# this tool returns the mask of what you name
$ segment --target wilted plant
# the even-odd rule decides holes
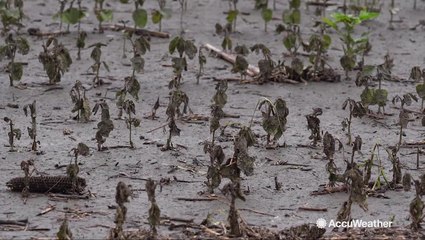
[[[315,34],[311,35],[308,42],[303,44],[304,50],[310,53],[309,60],[312,65],[313,63],[313,73],[315,77],[318,73],[323,72],[325,69],[326,60],[325,56],[332,42],[331,37],[327,34],[325,34],[325,26],[323,23],[319,23],[316,25],[319,29],[320,34]]]
[[[407,126],[409,122],[410,115],[404,108],[405,105],[410,106],[413,100],[417,102],[418,101],[417,97],[414,94],[408,93],[404,94],[401,98],[398,94],[392,99],[393,104],[400,102],[399,124],[400,126],[398,147],[401,147],[402,143],[403,131],[403,129],[407,128]]]
[[[9,0],[5,1],[1,1],[0,4],[0,18],[3,26],[2,33],[6,33],[10,30],[10,26],[18,26],[18,32],[20,28],[23,27],[22,20],[24,16],[23,8],[24,2],[23,0]]]
[[[150,227],[152,236],[155,240],[158,234],[157,231],[157,227],[160,223],[160,213],[161,213],[156,201],[155,194],[155,190],[157,185],[153,180],[149,179],[148,180],[145,187],[148,197],[149,202],[150,200],[151,206],[149,210],[149,215],[148,220]]]
[[[73,235],[69,227],[67,217],[65,214],[65,218],[63,220],[62,224],[60,226],[59,230],[56,235],[56,236],[58,240],[71,240],[73,239]]]
[[[241,176],[240,177],[241,172],[248,176],[252,176],[254,169],[254,164],[255,158],[250,156],[248,153],[248,148],[252,146],[257,142],[251,128],[243,126],[238,133],[234,141],[234,152],[233,157],[224,162],[225,158],[225,155],[220,145],[214,145],[209,142],[204,142],[204,152],[210,154],[210,166],[208,167],[207,180],[206,184],[208,187],[210,193],[213,193],[214,189],[220,185],[222,178],[228,178],[235,186],[238,198],[245,200],[245,199],[241,192],[240,186]]]
[[[26,204],[26,201],[29,195],[29,184],[30,178],[33,172],[35,171],[34,162],[31,158],[30,160],[24,161],[21,162],[20,166],[24,173],[24,182],[23,180],[24,186],[21,193],[24,200],[24,204]]]
[[[43,64],[43,67],[47,74],[49,79],[49,84],[54,84],[61,81],[62,75],[69,70],[70,65],[72,64],[72,60],[68,51],[63,44],[59,43],[57,39],[52,37],[47,40],[46,44],[43,44],[43,52],[40,53],[38,57],[39,61]]]
[[[323,112],[321,108],[315,108],[314,110],[313,108],[313,113],[306,115],[307,123],[307,129],[311,131],[311,135],[309,137],[310,140],[313,140],[313,146],[317,146],[317,142],[321,141],[320,121],[321,120],[317,117],[321,115],[322,115]]]
[[[399,151],[399,146],[395,145],[397,146],[392,146],[387,149],[386,150],[388,154],[388,157],[392,165],[393,178],[391,184],[394,189],[396,185],[401,183],[402,180],[401,165],[399,157],[397,155]]]
[[[184,39],[182,36],[177,36],[173,39],[172,39],[169,45],[169,53],[173,55],[176,50],[180,55],[177,57],[172,57],[172,66],[174,70],[175,78],[170,82],[169,87],[171,89],[174,87],[179,88],[182,80],[182,72],[187,70],[187,65],[188,67],[186,56],[191,60],[195,57],[198,50],[193,41]]]
[[[411,190],[412,176],[411,177],[410,173],[406,172],[403,176],[402,182],[404,191],[409,191]]]
[[[100,78],[99,77],[100,68],[103,63],[104,68],[109,72],[109,67],[106,63],[105,61],[101,61],[101,53],[102,55],[101,47],[103,47],[108,46],[102,43],[97,43],[90,46],[89,47],[89,48],[93,47],[93,49],[91,53],[91,58],[93,59],[94,63],[90,67],[95,75],[95,76],[93,79],[93,85],[96,86],[102,85],[102,82]]]
[[[98,151],[102,151],[104,149],[103,145],[106,140],[106,137],[109,137],[110,132],[114,129],[114,125],[111,119],[110,118],[109,107],[105,101],[101,100],[95,105],[92,111],[95,115],[100,108],[101,112],[101,120],[97,125],[98,130],[97,131],[95,137],[97,142],[98,150]]]
[[[232,25],[229,23],[228,23],[223,26],[221,24],[217,23],[216,22],[215,29],[215,33],[223,36],[223,40],[221,45],[224,51],[225,50],[231,50],[233,47],[232,41],[230,37],[230,33],[232,32]]]
[[[187,113],[189,101],[189,97],[182,90],[176,89],[169,94],[171,95],[169,101],[168,108],[167,106],[166,114],[168,117],[167,122],[168,120],[169,134],[166,143],[161,150],[165,151],[173,149],[172,138],[174,136],[180,136],[180,131],[181,131],[177,126],[175,122],[176,121],[176,117],[180,117],[183,114]],[[183,103],[183,109],[180,108]]]
[[[85,122],[89,121],[90,119],[91,114],[91,110],[88,99],[86,96],[86,90],[83,86],[81,82],[77,80],[70,92],[71,99],[74,104],[74,106],[72,110],[73,113],[77,111],[77,115],[72,118],[79,121],[81,120]]]
[[[23,72],[23,64],[20,62],[15,62],[16,53],[23,55],[27,55],[30,49],[30,47],[26,39],[22,37],[13,38],[13,34],[9,34],[7,38],[5,38],[5,45],[0,46],[0,60],[6,57],[11,60],[10,61],[7,66],[7,68],[9,75],[10,86],[13,86],[13,81],[18,81],[22,78]]]
[[[411,69],[410,78],[416,81],[420,81],[420,80],[424,81],[422,83],[417,85],[416,87],[416,91],[418,95],[421,99],[421,110],[425,109],[424,108],[425,92],[425,68],[421,70],[419,66],[416,66]]]
[[[352,150],[351,161],[351,165],[350,165],[351,167],[354,163],[354,157],[356,152],[360,152],[361,150],[362,144],[362,140],[360,136],[358,136],[360,135],[356,136],[354,141],[352,145]]]
[[[351,209],[352,203],[357,203],[364,211],[368,211],[368,205],[366,201],[367,200],[367,196],[364,183],[362,174],[360,170],[358,169],[357,164],[353,164],[350,169],[345,172],[344,175],[349,183],[349,197],[348,201],[344,202],[343,206],[339,211],[337,217],[337,221],[351,221]]]
[[[119,117],[123,116],[122,115],[122,111],[124,102],[127,98],[127,94],[130,94],[137,102],[139,99],[140,84],[136,77],[136,73],[139,73],[143,71],[145,62],[142,56],[148,51],[150,51],[150,45],[148,41],[142,36],[134,40],[133,41],[130,35],[129,39],[132,45],[133,51],[133,56],[131,60],[132,66],[132,72],[131,76],[125,78],[124,86],[121,90],[117,91],[116,95],[117,103],[116,103],[119,110]]]
[[[364,21],[371,20],[379,16],[379,13],[373,12],[361,11],[358,16],[354,16],[349,14],[339,13],[333,13],[331,16],[332,19],[328,18],[323,18],[323,21],[332,28],[337,31],[343,44],[344,55],[340,59],[341,65],[345,71],[346,78],[349,79],[348,73],[354,69],[356,65],[357,60],[357,56],[367,50],[368,34],[366,33],[362,34],[362,37],[358,38],[354,38],[353,34],[356,26],[360,24]],[[339,23],[343,23],[343,28],[339,27]]]
[[[13,119],[7,118],[9,117],[4,117],[4,121],[9,124],[9,129],[8,136],[10,148],[9,152],[14,152],[16,151],[14,147],[15,139],[20,140],[21,136],[21,130],[17,128],[14,128],[14,124],[12,120]]]
[[[37,151],[38,146],[40,143],[41,142],[37,140],[37,125],[36,116],[37,118],[36,109],[36,102],[34,99],[33,103],[25,105],[23,108],[25,115],[26,116],[30,115],[31,119],[31,127],[27,127],[29,137],[33,140],[31,149],[33,150],[31,151]]]
[[[228,81],[222,81],[217,84],[215,88],[216,92],[212,100],[213,100],[213,104],[211,106],[210,130],[210,132],[212,136],[211,144],[214,145],[216,131],[220,128],[220,120],[224,117],[224,113],[223,108],[227,102],[227,96],[226,92],[228,87],[227,82]]]
[[[228,217],[228,221],[230,226],[230,234],[236,237],[238,237],[242,235],[242,227],[240,226],[239,219],[239,215],[235,203],[238,196],[238,191],[239,186],[238,186],[233,183],[229,183],[225,188],[226,189],[228,194],[230,194],[231,197],[230,206]]]
[[[421,222],[422,222],[425,216],[423,212],[425,206],[421,198],[421,195],[423,195],[423,191],[422,188],[421,183],[418,179],[414,181],[415,185],[415,188],[416,192],[415,197],[410,204],[410,206],[409,210],[412,221],[411,225],[409,226],[415,231],[417,231],[422,228],[421,226]]]
[[[78,49],[77,56],[77,60],[80,60],[81,58],[81,53],[80,55],[81,49],[85,47],[85,40],[87,36],[87,33],[84,31],[82,31],[78,33],[77,42],[76,41],[76,46]]]
[[[160,106],[159,97],[158,97],[153,107],[152,106],[152,111],[150,116],[146,117],[151,119],[154,120],[157,118],[156,113],[157,110]]]
[[[271,55],[271,51],[265,45],[260,43],[261,44],[256,44],[250,48],[251,51],[256,53],[257,54],[262,53],[263,57],[264,58],[258,61],[258,66],[260,71],[259,78],[258,78],[260,83],[262,83],[267,82],[272,74],[272,72],[276,65],[276,63],[272,60]]]
[[[98,29],[99,33],[103,33],[102,22],[109,21],[111,21],[113,18],[113,11],[110,9],[104,9],[103,6],[105,0],[95,0],[94,10],[94,14],[95,14],[97,19],[99,23],[98,25]]]
[[[274,103],[269,98],[262,98],[258,103],[258,109],[261,110],[263,119],[262,124],[263,129],[267,132],[267,146],[271,143],[277,143],[277,142],[286,130],[287,117],[289,113],[289,110],[287,106],[285,101],[281,98],[276,99]],[[264,111],[262,109],[264,105]],[[273,140],[270,138],[273,137]]]
[[[245,57],[246,56],[249,54],[249,49],[244,45],[239,45],[235,47],[235,51],[237,55],[235,61],[235,62],[231,71],[234,73],[239,73],[241,77],[242,80],[246,79],[247,71],[249,64]]]
[[[78,183],[77,185],[78,179],[79,170],[78,161],[78,157],[79,155],[83,156],[87,156],[88,155],[90,151],[88,147],[88,146],[83,143],[79,143],[76,148],[72,148],[71,151],[74,155],[74,163],[70,162],[68,166],[67,167],[67,176],[71,179],[72,183],[72,191],[75,192],[81,192],[82,189],[78,189]]]
[[[123,228],[124,223],[126,219],[127,208],[124,204],[129,201],[129,197],[131,196],[131,191],[128,186],[124,183],[120,181],[117,185],[116,190],[115,200],[118,206],[116,211],[115,218],[115,227],[111,230],[109,235],[109,239],[127,239],[127,238],[124,233]]]
[[[344,111],[348,106],[349,113],[349,117],[344,119],[341,124],[342,124],[343,130],[347,129],[348,145],[351,145],[352,143],[351,126],[353,117],[357,118],[361,118],[366,114],[366,110],[362,104],[361,102],[357,102],[352,99],[348,98],[344,101],[342,108]]]
[[[326,165],[326,171],[328,172],[329,176],[329,181],[328,185],[332,187],[335,186],[335,183],[340,180],[337,172],[338,170],[336,165],[334,161],[334,156],[336,148],[335,145],[335,139],[330,133],[326,132],[324,135],[323,140],[323,145],[324,153],[328,162]]]
[[[123,109],[126,114],[127,114],[126,123],[127,127],[129,130],[129,138],[130,148],[134,148],[134,145],[132,139],[132,126],[135,127],[139,127],[140,125],[140,121],[139,119],[132,116],[132,114],[136,114],[134,101],[126,99],[123,104]]]

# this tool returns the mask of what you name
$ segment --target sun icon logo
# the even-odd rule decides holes
[[[317,218],[316,224],[318,228],[322,229],[326,227],[327,223],[325,219],[323,218],[319,218],[318,220]]]

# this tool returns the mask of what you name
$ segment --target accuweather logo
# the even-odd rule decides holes
[[[337,221],[331,220],[328,222],[323,218],[319,218],[316,222],[317,227],[322,229],[328,227],[332,228],[336,227],[349,228],[388,228],[392,227],[392,222],[390,221],[383,221],[379,220],[365,221],[359,219],[348,221]]]

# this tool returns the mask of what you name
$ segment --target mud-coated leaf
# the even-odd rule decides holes
[[[134,43],[135,53],[135,54],[142,55],[143,55],[148,51],[150,51],[150,44],[148,40],[145,37],[141,36],[139,38],[138,37]]]
[[[295,48],[296,44],[297,36],[294,34],[288,34],[288,35],[284,37],[283,42],[284,45],[286,49],[290,51],[291,49]]]
[[[171,40],[169,44],[169,53],[172,54],[174,53],[180,40],[180,38],[181,37],[177,36]]]
[[[425,77],[425,76],[422,75],[422,72],[419,66],[416,66],[412,68],[410,74],[410,79],[412,79],[416,81],[418,81],[422,79],[422,77]]]
[[[90,56],[96,63],[100,62],[101,55],[101,51],[100,46],[95,46],[92,51]]]
[[[188,58],[192,60],[196,55],[198,50],[193,41],[189,40],[186,40],[185,43],[185,47],[184,51],[188,57]]]
[[[11,62],[8,67],[10,72],[9,75],[11,80],[14,81],[18,81],[22,78],[23,72],[23,67],[22,63],[15,62]]]
[[[381,107],[386,105],[388,94],[387,90],[383,89],[376,89],[374,94],[375,102],[379,105],[377,106],[381,106]]]
[[[341,57],[340,62],[341,66],[345,69],[344,70],[352,71],[356,64],[355,57],[353,56],[343,55],[345,56]]]
[[[144,60],[140,55],[138,55],[134,57],[131,60],[132,66],[134,70],[138,73],[140,73],[144,68],[145,61]]]
[[[249,64],[246,59],[242,56],[241,55],[237,55],[235,63],[233,67],[232,72],[239,73],[245,73],[245,72],[248,68]]]
[[[139,99],[138,95],[140,90],[140,84],[137,79],[136,77],[126,77],[125,80],[125,91],[135,98],[137,102],[138,98]]]
[[[156,202],[152,202],[151,206],[149,210],[149,215],[148,220],[150,225],[152,226],[156,226],[160,224],[160,214],[161,212]]]
[[[239,168],[245,175],[249,176],[253,175],[254,171],[254,164],[255,158],[248,155],[247,152],[241,151],[237,156],[237,164]]]
[[[419,97],[423,99],[425,99],[425,84],[418,84],[416,87],[416,91]]]
[[[16,40],[16,44],[18,53],[22,54],[23,55],[27,55],[30,49],[29,43],[28,42],[25,38],[21,37],[18,37]]]
[[[329,160],[334,158],[333,157],[335,152],[335,140],[333,136],[327,132],[326,132],[323,138],[323,141],[324,153]]]
[[[78,154],[82,156],[88,156],[90,152],[90,151],[89,147],[85,144],[80,142],[77,146]]]
[[[246,56],[249,54],[249,49],[245,46],[247,45],[237,45],[234,50],[235,52],[236,53],[241,55]]]
[[[132,17],[134,22],[137,27],[144,28],[146,26],[148,19],[148,15],[146,10],[144,9],[137,9],[132,13]]]
[[[103,120],[97,124],[98,130],[101,136],[106,137],[108,137],[110,133],[114,128],[114,126],[112,120]]]
[[[291,68],[297,72],[299,74],[301,74],[302,73],[304,68],[303,63],[299,58],[294,58],[291,63]]]
[[[180,133],[181,131],[177,126],[174,120],[175,119],[171,119],[171,121],[169,123],[169,127],[171,136],[180,136]]]

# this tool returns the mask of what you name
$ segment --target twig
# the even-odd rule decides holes
[[[50,205],[50,206],[41,212],[36,215],[37,216],[41,216],[46,214],[51,211],[55,210],[55,206],[54,205]]]
[[[153,31],[144,29],[130,27],[119,24],[103,24],[102,27],[103,29],[115,31],[120,31],[124,30],[129,31],[135,31],[133,32],[137,35],[141,35],[154,37],[161,38],[169,38],[170,36],[170,34],[169,33]]]
[[[176,198],[176,200],[183,201],[195,202],[198,201],[214,201],[219,199],[215,198],[192,198],[178,197],[180,198]]]
[[[209,50],[215,53],[221,58],[226,61],[230,63],[235,64],[236,60],[236,56],[232,54],[226,53],[221,50],[218,48],[210,44],[207,43],[202,46]],[[260,72],[259,68],[250,64],[247,69],[246,72],[249,76],[253,77],[257,76]]]
[[[76,195],[60,194],[49,194],[49,197],[55,199],[88,199],[91,197],[88,195]]]
[[[274,215],[269,213],[263,212],[257,210],[246,208],[241,208],[237,210],[242,211],[246,211],[258,214],[272,217],[277,217]]]
[[[149,180],[147,178],[143,178],[130,176],[128,174],[121,172],[117,175],[116,175],[108,177],[108,180],[114,178],[126,178],[134,180],[138,180],[147,181]]]
[[[23,219],[21,220],[0,220],[0,225],[9,225],[26,226],[28,223],[28,219]]]
[[[304,167],[308,167],[311,165],[305,164],[290,163],[287,161],[277,161],[272,159],[268,157],[266,157],[264,158],[268,161],[272,161],[274,162],[273,165],[280,165],[284,166],[282,165],[293,166]]]
[[[326,212],[329,210],[326,208],[321,208],[305,207],[299,207],[298,210],[307,211],[317,211],[322,212]]]

